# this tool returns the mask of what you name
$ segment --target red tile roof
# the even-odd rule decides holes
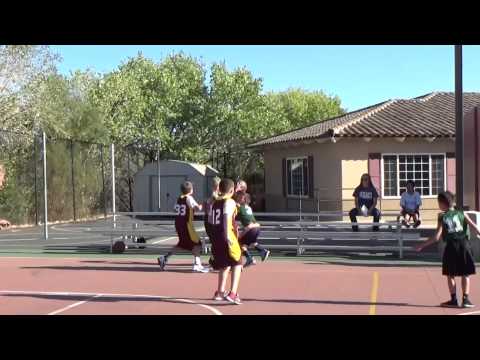
[[[390,100],[305,127],[259,141],[249,146],[254,147],[272,144],[290,142],[334,136],[339,137],[455,137],[455,100],[453,92],[435,92],[412,99],[406,99]],[[468,112],[475,106],[480,106],[480,93],[463,93],[464,113]]]

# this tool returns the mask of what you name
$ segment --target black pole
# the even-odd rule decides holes
[[[463,165],[464,157],[464,149],[463,112],[463,96],[462,73],[462,45],[455,45],[455,103],[456,125],[455,143],[456,153],[456,203],[459,208],[463,208],[464,206],[464,164]]]
[[[105,178],[104,159],[104,152],[103,145],[99,145],[100,147],[101,166],[102,178],[102,190],[104,210],[104,218],[107,219],[107,198],[105,188]]]
[[[37,227],[39,225],[38,216],[38,207],[37,190],[38,192],[37,183],[37,148],[36,150],[37,143],[36,139],[37,139],[36,135],[34,134],[33,142],[34,152],[34,184],[35,194],[34,198],[35,208],[35,223]]]

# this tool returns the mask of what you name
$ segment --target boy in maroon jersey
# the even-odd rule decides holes
[[[212,239],[212,234],[210,230],[210,225],[208,221],[208,217],[211,212],[212,206],[215,200],[217,199],[219,191],[219,186],[221,179],[218,177],[214,177],[212,183],[212,195],[205,201],[203,206],[204,214],[204,225],[206,233],[213,248]],[[209,261],[209,264],[213,267],[214,263],[213,262],[213,257],[211,257]]]
[[[175,227],[179,240],[176,247],[185,250],[191,251],[194,257],[193,271],[205,273],[210,271],[202,265],[200,256],[201,250],[201,241],[193,226],[194,212],[195,210],[202,211],[202,206],[197,203],[192,196],[193,192],[193,184],[187,180],[181,186],[182,195],[178,199],[175,208],[176,215],[175,222]],[[163,271],[167,262],[169,257],[173,255],[173,251],[169,251],[167,254],[159,257],[158,262],[161,270]]]

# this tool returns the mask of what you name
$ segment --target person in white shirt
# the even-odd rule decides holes
[[[415,190],[415,184],[413,180],[408,180],[406,185],[407,189],[401,196],[400,204],[401,208],[402,224],[408,228],[410,226],[408,222],[413,220],[414,224],[413,227],[416,228],[421,224],[421,222],[419,210],[422,203],[420,194]]]

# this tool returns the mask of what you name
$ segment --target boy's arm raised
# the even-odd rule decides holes
[[[468,224],[472,227],[473,227],[475,231],[478,234],[476,235],[480,235],[480,229],[477,224],[476,224],[466,215],[465,214],[465,219]]]

